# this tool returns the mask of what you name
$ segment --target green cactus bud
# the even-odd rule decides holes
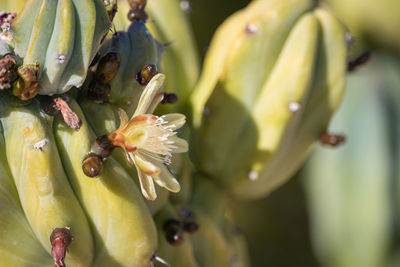
[[[130,117],[132,115],[139,100],[139,98],[145,86],[140,84],[136,78],[136,74],[142,71],[143,66],[147,64],[154,64],[159,70],[159,56],[158,45],[142,21],[134,21],[129,27],[127,32],[118,32],[114,34],[112,38],[107,40],[103,45],[101,52],[105,54],[110,51],[119,53],[120,57],[120,63],[118,71],[115,77],[110,83],[111,88],[109,101],[124,109]]]
[[[20,197],[17,191],[10,171],[5,149],[5,143],[3,133],[3,128],[0,123],[0,201],[1,205],[0,214],[0,227],[3,232],[0,241],[0,261],[3,266],[22,266],[27,264],[41,266],[51,266],[51,258],[49,254],[44,248],[35,235],[22,207]]]
[[[228,205],[230,200],[230,196],[224,188],[217,185],[212,181],[200,175],[196,175],[194,178],[193,192],[189,203],[185,209],[181,209],[180,213],[181,217],[185,218],[187,222],[193,221],[198,227],[197,231],[193,234],[187,235],[193,246],[195,256],[201,266],[249,266],[245,244],[240,244],[239,236],[234,236],[232,232],[233,225],[227,218]],[[189,207],[189,212],[186,211]]]
[[[175,93],[179,99],[174,105],[164,105],[159,108],[159,112],[162,113],[181,111],[187,109],[189,95],[194,88],[200,74],[200,62],[194,36],[189,19],[182,9],[178,0],[153,0],[148,2],[146,9],[150,19],[148,25],[149,30],[160,43],[165,45],[159,47],[163,50],[161,61],[162,71],[167,77],[165,87],[165,91],[169,93]]]
[[[88,67],[96,53],[102,39],[109,29],[110,23],[106,10],[101,0],[32,0],[27,3],[22,11],[12,23],[11,30],[15,45],[15,53],[24,59],[24,65],[33,64],[39,64],[39,94],[53,95],[66,92],[74,86],[81,86],[86,76]]]
[[[165,85],[165,91],[169,93],[173,93],[177,95],[179,99],[174,105],[168,105],[158,106],[157,113],[166,113],[187,111],[188,101],[189,96],[195,85],[199,77],[200,71],[200,61],[197,49],[195,43],[195,39],[187,16],[181,8],[179,0],[152,0],[147,3],[146,10],[149,15],[149,21],[146,25],[151,33],[157,41],[159,60],[161,64],[157,63],[159,71],[165,73],[168,78]],[[118,4],[119,11],[114,19],[114,23],[117,30],[126,30],[129,25],[129,21],[126,17],[126,13],[128,12],[130,7],[127,0],[121,0]]]
[[[12,90],[14,95],[18,97],[22,100],[29,100],[33,98],[38,94],[40,89],[39,86],[39,64],[28,64],[19,67],[17,72],[19,77],[15,82]]]
[[[202,76],[191,98],[193,109],[193,126],[196,130],[194,137],[195,148],[192,152],[199,169],[208,176],[229,187],[236,196],[248,199],[264,196],[288,179],[297,169],[304,160],[310,146],[325,130],[333,111],[339,104],[344,87],[347,48],[345,40],[345,28],[327,11],[318,7],[310,0],[298,1],[261,0],[252,2],[249,6],[231,17],[217,30],[206,59]]]

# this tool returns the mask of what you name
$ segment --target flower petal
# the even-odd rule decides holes
[[[161,116],[162,119],[167,122],[167,123],[162,126],[166,127],[170,128],[168,129],[175,130],[181,128],[185,123],[186,122],[186,118],[185,115],[178,113],[171,113],[169,114],[168,114]]]
[[[139,169],[138,170],[138,175],[140,183],[141,189],[143,195],[147,200],[154,201],[157,197],[157,196],[153,180],[152,181],[152,177],[147,175]]]
[[[158,92],[154,97],[147,110],[146,113],[153,113],[159,103],[163,100],[164,94],[163,92]]]
[[[138,103],[138,105],[133,116],[136,116],[142,114],[148,113],[149,109],[152,105],[153,100],[157,95],[157,94],[161,89],[163,86],[165,78],[164,74],[159,73],[154,76],[147,85],[142,93]]]
[[[119,108],[118,109],[118,114],[120,119],[120,123],[119,128],[122,128],[123,127],[128,123],[129,119],[126,113],[123,109]]]
[[[148,160],[137,153],[133,153],[133,156],[136,167],[140,169],[142,171],[147,175],[152,176],[158,175],[160,172],[160,171],[159,167],[158,167]]]
[[[181,188],[179,183],[175,177],[170,173],[166,166],[160,164],[159,169],[160,167],[160,171],[159,175],[153,176],[154,181],[160,186],[165,188],[172,192],[179,192]]]
[[[170,146],[172,149],[171,153],[183,153],[188,151],[188,145],[187,141],[183,139],[176,136],[171,136],[170,138],[169,136]]]

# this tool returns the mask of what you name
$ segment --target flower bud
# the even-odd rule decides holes
[[[117,73],[120,65],[120,57],[119,53],[115,52],[108,52],[107,54],[100,59],[95,75],[98,81],[104,84],[108,84],[109,83],[113,80]]]

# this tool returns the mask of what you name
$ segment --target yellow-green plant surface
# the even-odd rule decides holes
[[[18,14],[0,13],[0,266],[131,266],[144,267],[168,265],[176,267],[225,267],[266,266],[252,261],[243,232],[238,225],[235,203],[263,198],[290,179],[305,161],[314,143],[331,130],[328,126],[344,95],[351,40],[349,31],[355,30],[355,41],[363,33],[361,27],[346,27],[336,13],[327,4],[311,0],[266,0],[225,2],[227,8],[244,7],[229,16],[216,30],[206,51],[203,36],[193,34],[202,32],[210,35],[210,25],[222,17],[209,18],[214,13],[203,11],[214,6],[211,1],[145,0],[0,0],[0,9]],[[316,254],[325,266],[358,266],[377,267],[384,262],[387,244],[389,204],[383,197],[388,183],[386,141],[378,129],[387,127],[386,118],[377,107],[378,98],[365,89],[345,93],[352,96],[352,110],[343,115],[349,127],[367,127],[349,136],[355,156],[344,147],[333,156],[318,155],[313,169],[320,177],[327,169],[336,180],[323,190],[318,185],[326,180],[309,178],[309,198]],[[366,198],[362,188],[346,178],[347,188],[341,187],[335,157],[343,161],[342,173],[358,166],[365,178],[362,182],[373,195]],[[340,192],[343,200],[361,214],[355,221],[353,211],[342,213],[341,202],[326,215],[321,212],[333,191]],[[378,160],[361,162],[351,158],[363,159],[362,141],[368,139],[373,143]],[[353,233],[374,239],[374,242],[346,242],[341,217]],[[391,34],[393,25],[386,22],[381,36]],[[383,16],[364,24],[370,31]],[[380,210],[375,219],[368,215],[367,208]],[[61,228],[66,231],[64,236],[53,237],[53,233]],[[387,20],[396,21],[392,13],[388,13]],[[216,11],[222,2],[215,2]],[[201,30],[200,16],[205,24]],[[335,8],[343,5],[331,2]],[[197,29],[192,31],[191,20]],[[388,9],[380,6],[376,11]]]

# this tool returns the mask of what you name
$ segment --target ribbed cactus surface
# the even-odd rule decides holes
[[[188,1],[160,0],[23,0],[17,1],[0,1],[0,8],[5,10],[0,16],[0,227],[0,266],[128,266],[147,267],[165,264],[176,267],[251,266],[246,241],[229,208],[236,201],[262,198],[289,179],[304,162],[313,143],[326,133],[330,119],[340,103],[344,92],[349,38],[346,27],[335,17],[328,7],[310,0],[257,0],[233,14],[216,30],[202,66],[189,22],[190,9]]]

